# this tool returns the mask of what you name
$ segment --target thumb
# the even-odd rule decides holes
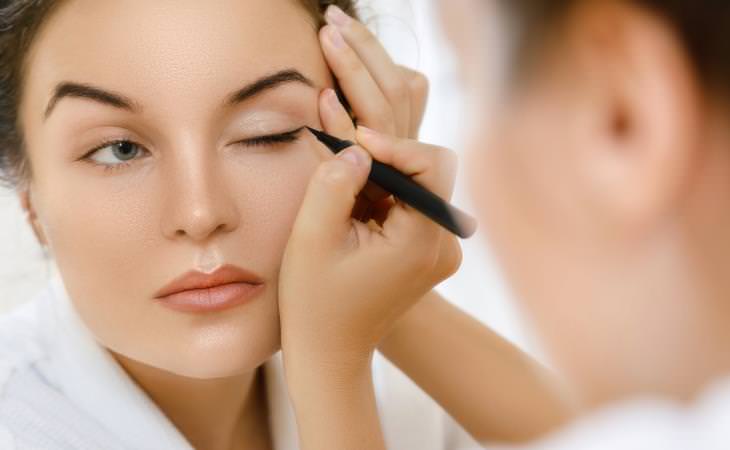
[[[318,248],[337,246],[347,237],[351,230],[351,214],[356,202],[357,196],[366,184],[372,160],[368,152],[358,146],[353,146],[341,152],[334,158],[321,163],[310,180],[292,232],[292,237],[301,240]]]

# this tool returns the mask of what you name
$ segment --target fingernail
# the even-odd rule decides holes
[[[342,159],[348,162],[357,166],[363,165],[365,161],[365,157],[357,147],[352,147],[341,152],[338,156]]]
[[[327,91],[326,96],[328,104],[333,110],[334,111],[336,111],[342,107],[340,102],[334,89],[328,88]]]
[[[346,26],[350,21],[351,17],[346,14],[343,10],[336,5],[332,4],[327,9],[325,15],[327,22],[333,25],[340,27]]]
[[[346,44],[342,35],[336,27],[332,26],[328,29],[329,35],[330,40],[334,47],[339,49],[344,47]]]

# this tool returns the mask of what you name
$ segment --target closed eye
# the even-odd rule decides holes
[[[253,137],[236,142],[236,144],[244,145],[248,147],[267,146],[278,144],[291,143],[297,141],[304,127],[301,127],[288,132],[270,135]]]

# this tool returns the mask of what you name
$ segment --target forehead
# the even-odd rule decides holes
[[[28,87],[47,98],[56,82],[67,79],[88,82],[146,98],[188,100],[219,99],[246,81],[251,81],[273,70],[295,67],[317,82],[324,82],[327,73],[312,19],[306,11],[293,0],[67,0],[51,16],[38,36],[28,60]]]

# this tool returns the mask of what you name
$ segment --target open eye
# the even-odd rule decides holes
[[[133,160],[138,159],[146,150],[138,144],[129,140],[121,139],[113,141],[106,142],[98,146],[86,154],[82,159],[96,165],[102,166],[106,169],[114,169],[129,166]]]

